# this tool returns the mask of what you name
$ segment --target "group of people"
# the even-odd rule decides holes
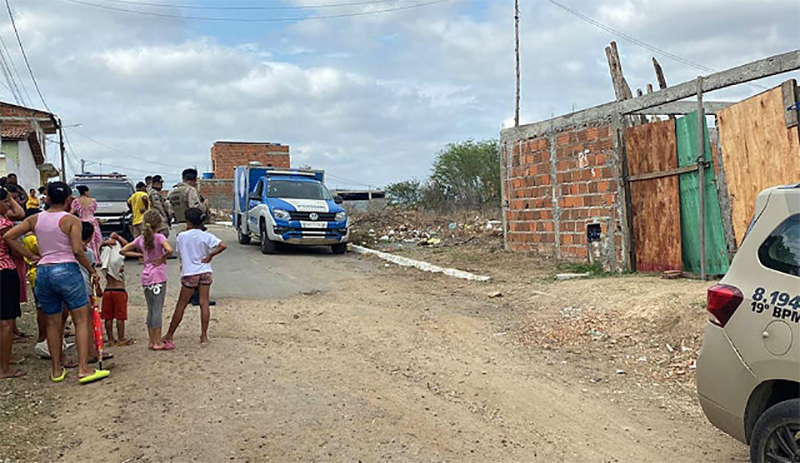
[[[226,249],[226,244],[205,229],[208,218],[208,207],[196,190],[197,170],[185,169],[180,182],[166,196],[163,192],[163,179],[157,175],[137,184],[136,192],[128,199],[133,215],[133,242],[116,233],[104,238],[94,214],[98,206],[86,185],[77,185],[78,197],[74,199],[72,189],[64,182],[51,182],[43,189],[44,197],[36,196],[37,208],[31,201],[34,191],[23,197],[15,175],[9,174],[0,187],[0,337],[0,378],[18,378],[26,373],[16,367],[25,359],[13,356],[13,340],[26,337],[17,327],[16,320],[22,315],[21,304],[27,302],[26,279],[33,291],[37,314],[39,337],[35,350],[42,357],[52,359],[51,382],[63,382],[67,375],[67,368],[77,367],[78,382],[87,383],[107,377],[111,372],[88,367],[98,358],[92,334],[92,298],[102,296],[101,316],[105,323],[107,342],[121,346],[131,345],[134,341],[125,332],[128,308],[124,268],[125,257],[138,259],[142,265],[141,282],[147,307],[146,322],[150,351],[168,351],[175,348],[173,340],[188,304],[196,292],[201,312],[201,343],[207,343],[210,314],[209,295],[212,280],[211,260]],[[174,251],[168,240],[172,222],[181,263],[181,288],[167,333],[162,336],[162,315],[167,289],[167,261]],[[64,339],[67,321],[70,317],[73,323],[78,362],[65,362],[62,351],[70,346]],[[98,270],[105,278],[105,288],[101,288]]]

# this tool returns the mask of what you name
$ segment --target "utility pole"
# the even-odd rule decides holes
[[[59,117],[58,121],[59,133],[60,156],[60,160],[61,164],[60,169],[60,177],[62,182],[66,182],[66,173],[65,168],[66,170],[65,164],[66,166],[65,157],[65,147],[63,133],[63,126],[62,122]]]
[[[518,127],[520,123],[520,64],[519,41],[519,0],[515,0],[515,11],[514,15],[515,27],[515,50],[516,72],[516,84],[515,107],[515,114],[514,119],[515,127]]]

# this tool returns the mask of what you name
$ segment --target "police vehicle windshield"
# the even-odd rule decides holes
[[[122,181],[118,182],[92,181],[77,181],[74,186],[84,185],[89,188],[91,196],[99,202],[126,202],[133,193],[133,188],[126,182]],[[75,197],[79,196],[77,190],[75,190]]]
[[[268,189],[267,196],[275,198],[303,199],[316,200],[330,200],[332,198],[328,190],[321,183],[307,182],[299,182],[275,180],[270,180],[268,184]]]

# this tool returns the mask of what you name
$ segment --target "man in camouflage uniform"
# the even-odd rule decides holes
[[[176,223],[176,236],[185,230],[186,219],[185,215],[187,210],[191,208],[200,208],[208,217],[210,208],[208,204],[199,193],[197,189],[197,181],[198,173],[196,169],[189,168],[182,171],[182,182],[174,186],[167,196],[168,201],[171,207],[173,216]],[[190,302],[195,306],[199,305],[199,293],[196,289]],[[216,305],[216,301],[210,300],[209,305]]]
[[[174,186],[167,196],[176,223],[183,224],[180,228],[181,232],[185,227],[186,220],[185,213],[190,208],[200,208],[207,216],[209,212],[208,206],[202,198],[197,190],[197,179],[198,173],[196,169],[189,168],[182,171],[182,182]]]
[[[168,238],[170,234],[170,229],[171,207],[162,192],[163,186],[163,179],[161,175],[157,175],[152,178],[152,182],[147,191],[150,207],[161,215],[162,221],[161,229],[155,230]]]

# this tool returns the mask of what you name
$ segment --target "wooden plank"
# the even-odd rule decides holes
[[[796,81],[792,79],[783,83],[781,87],[782,89],[783,106],[785,113],[785,121],[786,127],[794,127],[798,125],[798,118],[799,112],[797,108],[798,96],[795,92],[796,90]]]
[[[666,170],[666,171],[653,172],[649,173],[632,176],[628,180],[632,182],[652,179],[673,176],[698,170],[698,165],[689,166]]]
[[[783,101],[782,88],[777,87],[724,109],[717,115],[723,161],[731,204],[732,221],[737,245],[739,247],[754,212],[756,196],[764,189],[778,185],[796,183],[800,181],[800,142],[797,128],[786,128]]]
[[[673,175],[653,178],[630,183],[633,231],[636,265],[637,271],[656,272],[671,270],[681,270],[682,263],[681,244],[679,184],[678,177]],[[628,128],[625,132],[625,142],[629,174],[633,177],[673,170],[678,167],[677,156],[677,145],[674,127],[674,122],[668,120]]]
[[[684,115],[696,111],[697,107],[696,102],[690,101],[678,101],[636,111],[632,114],[655,115]],[[703,101],[704,112],[708,115],[716,115],[721,110],[733,104],[732,102],[710,101]]]
[[[696,95],[696,79],[692,80],[636,98],[617,102],[611,102],[541,122],[501,130],[501,139],[512,141],[533,138],[552,131],[559,131],[565,128],[610,119],[616,113],[628,114],[648,108],[684,99]],[[709,92],[779,74],[800,69],[800,50],[794,50],[706,76],[704,80],[704,92]]]

